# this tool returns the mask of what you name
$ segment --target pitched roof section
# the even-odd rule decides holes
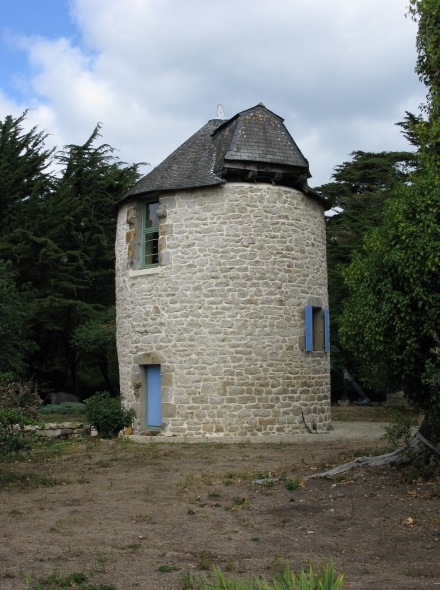
[[[144,177],[128,192],[126,196],[141,194],[147,194],[152,192],[194,188],[221,184],[225,181],[213,173],[214,145],[211,135],[222,122],[221,120],[211,120],[148,174]]]
[[[303,168],[309,172],[308,163],[284,125],[282,118],[267,109],[262,104],[240,113],[217,129],[214,133],[220,135],[228,131],[231,126],[231,121],[235,122],[232,139],[223,157],[225,161],[243,161],[292,166]]]
[[[305,193],[324,201],[327,209],[326,201],[307,186],[307,180],[310,176],[308,163],[284,125],[283,119],[266,108],[261,104],[239,113],[227,121],[215,119],[210,121],[146,176],[139,181],[127,194],[124,199],[136,195],[147,195],[152,193],[212,186],[224,183],[228,181],[265,182],[298,188]]]

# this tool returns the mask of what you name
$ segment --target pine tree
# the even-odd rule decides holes
[[[51,187],[51,176],[46,170],[52,165],[54,150],[45,149],[44,143],[47,136],[44,132],[38,132],[35,127],[28,132],[24,132],[22,125],[27,113],[26,110],[21,116],[15,119],[11,116],[5,117],[4,121],[0,121],[0,240],[4,238],[17,228],[27,224],[31,217],[27,212]]]
[[[80,353],[71,344],[74,331],[83,324],[101,318],[114,304],[114,257],[115,221],[114,206],[137,180],[139,164],[127,165],[114,156],[114,150],[108,145],[95,145],[99,137],[99,124],[84,145],[68,145],[60,152],[44,149],[46,135],[35,128],[25,134],[22,129],[25,113],[19,118],[6,117],[0,128],[0,208],[2,215],[0,222],[0,258],[12,261],[16,270],[15,280],[18,290],[29,282],[33,288],[33,314],[28,319],[38,347],[29,360],[31,374],[55,389],[70,389],[78,394],[79,382]],[[55,176],[46,171],[54,162],[61,171]]]
[[[65,387],[65,380],[69,379],[74,392],[78,392],[78,368],[79,356],[70,342],[77,327],[98,317],[115,303],[114,278],[114,245],[116,224],[114,210],[115,205],[138,178],[138,164],[129,166],[113,156],[113,148],[107,145],[94,146],[99,136],[99,124],[84,145],[69,145],[57,154],[57,161],[62,167],[62,172],[53,192],[47,198],[43,208],[46,219],[46,228],[43,236],[29,238],[28,246],[38,251],[37,262],[32,264],[28,253],[28,265],[26,273],[39,288],[36,322],[38,326],[40,351],[35,359],[34,365],[42,376],[46,374],[61,387]]]

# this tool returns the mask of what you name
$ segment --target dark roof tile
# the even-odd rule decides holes
[[[180,190],[223,184],[228,179],[246,179],[250,171],[258,171],[264,181],[273,180],[275,173],[278,183],[290,186],[295,186],[307,194],[322,199],[307,186],[306,180],[310,175],[308,163],[284,125],[282,118],[260,104],[238,114],[226,121],[216,119],[211,120],[147,175],[140,180],[125,196],[124,200],[135,195],[146,195],[157,192]]]

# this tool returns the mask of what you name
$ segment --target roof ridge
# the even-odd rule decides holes
[[[236,181],[253,182],[266,182],[296,188],[310,195],[320,197],[308,191],[306,180],[310,177],[309,164],[285,126],[283,118],[259,103],[253,107],[244,110],[227,120],[211,119],[134,186],[125,196],[124,200],[135,195],[144,196],[154,193],[207,187]]]

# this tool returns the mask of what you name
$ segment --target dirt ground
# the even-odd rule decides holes
[[[334,422],[335,430],[329,435],[298,436],[276,442],[203,442],[195,444],[146,438],[146,444],[121,441],[86,441],[39,448],[27,460],[0,464],[0,590],[29,589],[40,576],[86,572],[91,584],[114,584],[117,590],[190,589],[192,578],[209,575],[214,564],[228,574],[260,573],[268,577],[281,570],[286,559],[295,570],[308,560],[317,563],[332,556],[337,571],[346,571],[346,590],[440,589],[440,483],[409,482],[411,474],[391,469],[358,470],[333,479],[303,479],[317,472],[355,456],[384,452],[383,424],[360,422]]]

